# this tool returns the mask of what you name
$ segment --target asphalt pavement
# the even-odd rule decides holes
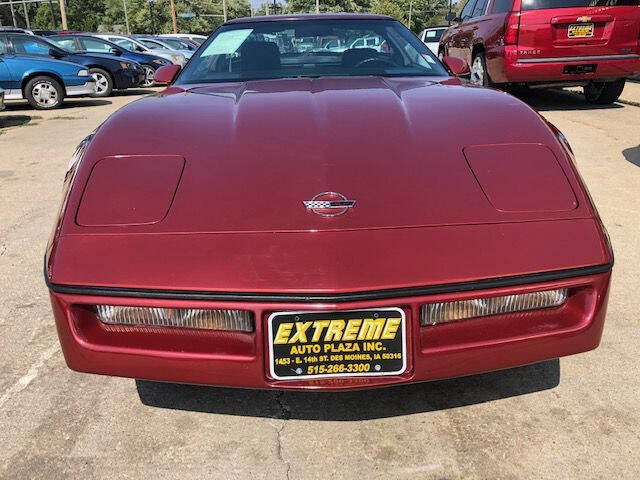
[[[577,163],[611,236],[617,258],[603,343],[596,351],[522,368],[459,379],[369,391],[334,393],[300,393],[238,390],[153,383],[75,373],[67,369],[59,347],[42,273],[42,257],[59,204],[63,174],[76,144],[116,109],[148,92],[140,91],[107,99],[82,99],[66,102],[63,109],[39,113],[23,105],[9,105],[0,117],[0,479],[114,478],[221,479],[636,479],[640,470],[640,328],[640,106],[640,84],[635,84],[622,95],[627,102],[599,108],[587,105],[577,93],[535,90],[521,97],[566,134],[576,154]]]

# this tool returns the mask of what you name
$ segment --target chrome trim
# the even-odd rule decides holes
[[[84,84],[79,86],[66,86],[66,95],[70,96],[87,95],[92,94],[96,92],[96,84],[95,80],[91,79]]]
[[[634,54],[620,54],[618,55],[609,55],[591,56],[569,57],[544,58],[526,59],[521,59],[517,60],[517,63],[529,64],[534,63],[545,63],[568,62],[579,62],[592,61],[609,60],[640,59],[640,55]]]

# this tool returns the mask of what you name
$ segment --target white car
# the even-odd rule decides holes
[[[200,44],[204,43],[208,37],[203,35],[192,34],[180,33],[175,34],[163,34],[162,37],[172,37],[190,41]]]
[[[371,36],[361,37],[349,40],[347,44],[340,44],[340,41],[336,39],[331,40],[325,44],[325,49],[335,52],[343,52],[349,49],[366,48],[375,50],[379,52],[383,51],[384,40],[380,37],[372,34]]]
[[[151,49],[159,49],[161,50],[177,52],[183,55],[189,60],[197,48],[193,45],[179,39],[166,39],[158,37],[135,37],[135,39]]]
[[[422,31],[419,36],[420,40],[436,55],[438,55],[439,43],[442,35],[449,27],[444,26],[442,27],[438,27],[428,28]]]
[[[108,40],[122,46],[128,50],[136,52],[152,54],[167,59],[173,63],[183,66],[186,64],[186,57],[179,52],[171,51],[164,49],[153,49],[148,47],[139,41],[135,39],[126,36],[114,34],[94,34],[94,36]]]

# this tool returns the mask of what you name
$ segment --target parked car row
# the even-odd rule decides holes
[[[458,57],[471,66],[471,82],[479,85],[502,87],[514,85],[525,85],[533,88],[583,86],[586,101],[596,104],[609,104],[615,102],[623,91],[626,79],[640,73],[640,0],[490,0],[466,0],[459,15],[449,14],[452,26],[424,30],[420,37],[441,59],[445,56]]]
[[[111,95],[114,90],[153,86],[155,71],[165,65],[175,64],[184,66],[202,40],[207,37],[183,34],[168,36],[126,36],[115,34],[100,34],[25,30],[5,27],[0,29],[0,86],[4,91],[4,100],[27,100],[34,109],[50,109],[59,107],[66,96],[80,96],[105,97]]]

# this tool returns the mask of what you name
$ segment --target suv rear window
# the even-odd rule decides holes
[[[601,6],[605,7],[618,6],[636,6],[640,5],[640,0],[522,0],[521,10],[526,10],[549,9],[579,7],[588,7]]]

